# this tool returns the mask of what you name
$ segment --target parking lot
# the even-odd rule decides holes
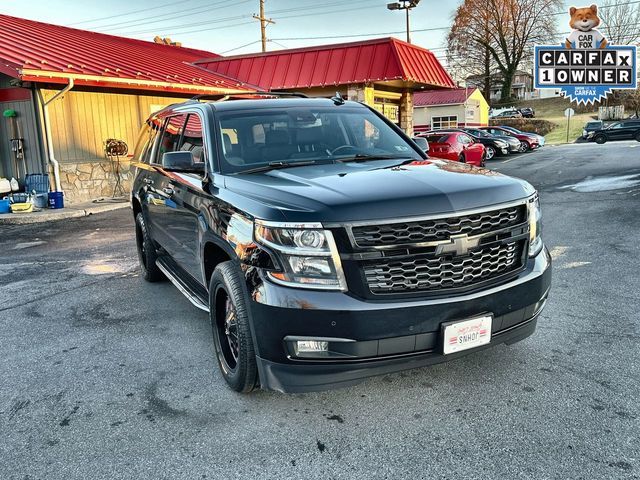
[[[640,275],[640,142],[544,147],[541,151],[492,160],[488,167],[529,180],[540,192],[544,215],[544,238],[555,260],[552,294],[533,337],[511,347],[499,346],[447,364],[370,379],[355,387],[321,393],[289,395],[260,391],[244,397],[226,388],[215,363],[207,315],[195,309],[170,283],[150,285],[139,277],[129,209],[45,225],[0,227],[0,479],[115,478],[308,478],[551,479],[640,478]]]

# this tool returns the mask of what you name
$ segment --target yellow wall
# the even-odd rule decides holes
[[[488,125],[489,115],[489,105],[479,89],[476,89],[469,98],[468,101],[473,101],[478,103],[479,109],[479,123],[484,126]]]

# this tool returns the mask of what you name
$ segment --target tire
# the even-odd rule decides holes
[[[519,151],[520,153],[524,153],[528,151],[529,149],[529,145],[527,142],[523,141],[521,141]]]
[[[135,216],[136,230],[136,240],[137,250],[140,266],[145,280],[149,282],[157,282],[165,279],[164,275],[155,263],[158,257],[156,247],[147,230],[143,214],[140,212]]]
[[[486,160],[491,160],[496,155],[496,151],[494,147],[490,145],[489,145],[485,147],[486,153]]]
[[[635,137],[634,137],[636,141],[640,142],[640,132],[639,132],[637,133],[636,133]]]
[[[466,159],[464,153],[461,153],[458,160],[461,163],[466,163]]]
[[[602,144],[606,143],[607,139],[606,136],[602,135],[597,135],[594,139],[594,141],[598,144]]]
[[[231,389],[243,393],[250,393],[258,383],[258,378],[254,347],[248,317],[248,300],[245,295],[240,274],[236,265],[231,260],[218,265],[213,272],[209,285],[209,293],[210,317],[213,333],[213,337],[216,356],[221,374]]]
[[[484,154],[481,158],[480,167],[483,167],[483,169],[486,165],[486,154]]]

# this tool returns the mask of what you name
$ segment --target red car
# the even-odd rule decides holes
[[[517,138],[521,142],[520,151],[522,153],[538,148],[539,144],[538,137],[524,133],[519,133],[519,134],[505,128],[497,126],[490,126],[486,127],[479,127],[482,129],[493,135],[500,136],[509,136]]]
[[[430,131],[418,136],[426,138],[429,144],[428,156],[467,163],[476,166],[485,166],[486,153],[484,145],[480,143],[476,143],[469,135],[461,132],[435,131]]]

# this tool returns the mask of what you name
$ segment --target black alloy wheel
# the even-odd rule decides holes
[[[257,368],[253,341],[249,324],[248,305],[242,283],[242,279],[235,262],[229,261],[218,265],[212,275],[209,286],[209,295],[210,317],[213,333],[214,345],[219,368],[225,380],[230,387],[237,392],[248,393],[254,389],[258,382]]]
[[[144,279],[150,282],[157,282],[165,279],[164,275],[157,265],[156,261],[158,257],[156,247],[148,232],[142,212],[139,212],[135,217],[136,228],[135,232],[136,236],[136,243],[139,262]]]

